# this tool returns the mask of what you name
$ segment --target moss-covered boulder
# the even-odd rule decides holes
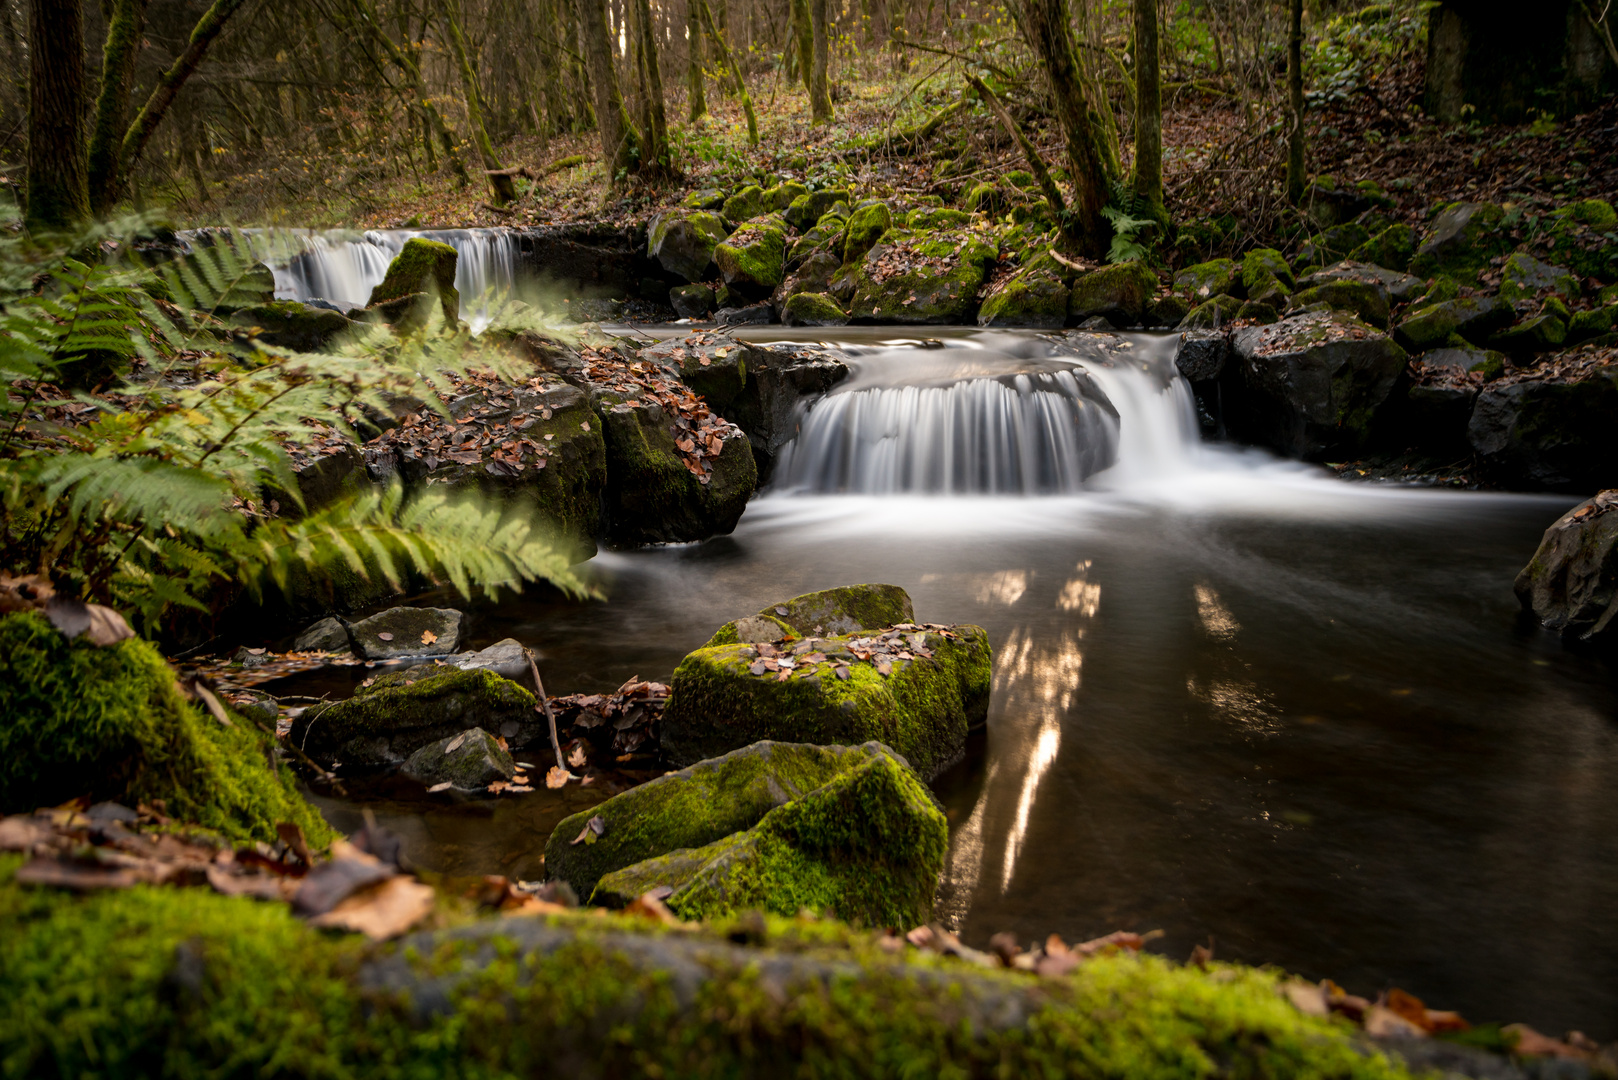
[[[790,296],[782,308],[782,320],[785,325],[807,327],[831,327],[848,325],[849,316],[830,295],[822,292],[799,292]]]
[[[1509,354],[1521,356],[1554,351],[1562,346],[1567,338],[1568,328],[1566,319],[1558,313],[1542,311],[1492,334],[1487,340],[1488,347]]]
[[[822,250],[814,252],[785,277],[772,295],[772,302],[784,321],[787,302],[794,296],[800,293],[832,294],[834,288],[833,284],[843,265],[837,257],[828,251]]]
[[[937,206],[924,206],[911,209],[904,218],[904,228],[914,232],[959,229],[969,225],[971,220],[970,215],[958,210]]]
[[[1410,302],[1420,296],[1427,287],[1427,283],[1416,277],[1377,265],[1350,260],[1345,260],[1325,268],[1314,271],[1298,280],[1299,289],[1310,289],[1329,282],[1344,281],[1360,282],[1374,287],[1382,293],[1389,305]]]
[[[522,746],[536,738],[548,738],[544,719],[535,710],[536,700],[526,689],[485,669],[464,670],[425,665],[381,675],[346,700],[307,709],[293,722],[290,739],[316,761],[363,767],[401,764],[422,747],[454,736],[474,726],[506,738],[511,745]]]
[[[1181,330],[1215,330],[1227,327],[1235,320],[1243,305],[1242,301],[1227,295],[1219,295],[1191,309],[1176,327]]]
[[[268,345],[305,352],[321,352],[355,324],[341,312],[288,300],[272,300],[265,303],[242,307],[230,314],[229,321],[232,325],[246,329],[250,334]]]
[[[1586,348],[1485,384],[1473,411],[1467,435],[1484,474],[1496,483],[1517,489],[1585,492],[1618,486],[1618,360]]]
[[[756,185],[749,185],[741,189],[727,199],[722,206],[721,215],[728,221],[736,223],[744,222],[764,214],[774,208],[766,205],[763,189]]]
[[[1592,308],[1574,313],[1569,323],[1566,344],[1575,345],[1612,332],[1618,325],[1618,304],[1599,308]]]
[[[1249,299],[1242,302],[1236,313],[1235,317],[1238,322],[1268,325],[1280,321],[1281,314],[1276,305],[1262,300]]]
[[[743,392],[747,382],[750,366],[758,361],[759,353],[753,348],[730,337],[711,332],[697,334],[684,338],[669,338],[641,350],[640,356],[665,368],[693,391],[701,396],[711,409],[720,409],[730,404]]]
[[[1476,283],[1479,273],[1489,265],[1490,260],[1511,250],[1513,243],[1503,227],[1504,211],[1493,203],[1458,202],[1451,204],[1439,213],[1424,235],[1410,266],[1412,273],[1424,278],[1442,274],[1464,283]]]
[[[879,201],[872,201],[855,208],[848,220],[842,252],[843,262],[855,262],[863,257],[893,224],[892,213],[887,204]]]
[[[841,634],[911,622],[915,619],[912,601],[905,590],[896,585],[871,583],[838,587],[804,594],[766,607],[751,619],[770,624],[754,626],[748,633],[742,630],[743,620],[726,623],[710,638],[705,647],[727,644],[773,642],[787,636],[804,637],[814,635]]]
[[[848,222],[847,216],[836,213],[828,213],[794,240],[788,254],[788,265],[798,265],[817,255],[827,255],[841,265],[841,255]]]
[[[316,847],[328,845],[332,831],[298,793],[292,775],[275,761],[273,736],[242,715],[226,728],[198,704],[186,701],[174,674],[153,646],[135,637],[104,648],[66,639],[38,614],[14,613],[0,617],[0,762],[0,814],[27,812],[82,796],[132,807],[161,800],[169,816],[209,827],[236,841],[277,841],[276,823],[295,822]]]
[[[462,792],[481,791],[496,781],[511,779],[515,773],[515,763],[510,753],[500,745],[495,737],[479,727],[473,727],[456,735],[445,737],[415,751],[402,766],[401,773],[430,787],[446,784]]]
[[[676,851],[603,876],[592,897],[618,906],[653,888],[672,889],[665,902],[682,918],[715,920],[757,909],[784,916],[806,909],[859,925],[878,927],[916,926],[931,921],[933,900],[948,848],[948,824],[927,790],[904,763],[872,743],[878,752],[814,790],[766,813],[755,827],[699,848]]]
[[[1248,299],[1274,305],[1281,302],[1296,288],[1295,276],[1287,261],[1279,251],[1271,248],[1259,248],[1247,252],[1242,261],[1241,282],[1245,295]]]
[[[796,181],[785,181],[763,190],[762,197],[765,212],[784,212],[797,198],[808,194],[808,188],[803,184]]]
[[[702,648],[688,655],[675,671],[663,723],[663,750],[672,762],[691,763],[762,739],[829,744],[880,741],[900,752],[924,777],[932,777],[961,757],[968,729],[984,721],[988,702],[992,656],[986,632],[976,626],[958,626],[947,630],[873,631],[805,638],[786,647],[785,663],[764,653],[783,651],[777,647],[740,644]],[[871,643],[875,637],[899,644],[905,656],[890,660]]]
[[[1348,253],[1347,258],[1352,261],[1374,265],[1396,271],[1403,271],[1408,268],[1417,248],[1417,235],[1412,227],[1401,223],[1390,225]]]
[[[1618,216],[1611,204],[1599,199],[1590,199],[1570,204],[1553,212],[1546,223],[1550,255],[1558,263],[1566,266],[1579,275],[1611,282],[1618,274]]]
[[[1569,510],[1546,530],[1536,552],[1514,581],[1514,589],[1524,608],[1532,613],[1546,628],[1581,639],[1611,634],[1613,620],[1618,611],[1618,511],[1618,490],[1607,490]]]
[[[647,257],[655,260],[667,271],[693,283],[706,279],[716,246],[725,239],[727,232],[723,219],[711,212],[681,208],[667,211],[655,218],[648,228]]]
[[[1496,297],[1463,297],[1413,308],[1397,326],[1395,333],[1400,344],[1411,351],[1420,351],[1445,344],[1454,334],[1476,344],[1484,344],[1494,332],[1510,324],[1516,317],[1510,304]]]
[[[1576,277],[1565,268],[1546,263],[1524,252],[1517,252],[1507,258],[1501,272],[1499,297],[1508,302],[1537,299],[1548,293],[1558,295],[1567,300],[1577,300],[1581,292]]]
[[[424,294],[437,297],[446,324],[456,325],[459,318],[459,295],[455,287],[457,252],[451,245],[415,236],[406,242],[390,264],[383,281],[373,289],[366,306],[370,308]]]
[[[1156,274],[1144,262],[1130,261],[1103,267],[1081,274],[1074,280],[1069,299],[1069,316],[1077,321],[1100,315],[1116,325],[1134,325],[1139,323],[1159,284]]]
[[[348,628],[351,643],[361,657],[368,660],[389,660],[418,656],[445,656],[459,651],[464,614],[456,609],[399,606],[391,608],[353,623]]]
[[[569,883],[581,897],[590,898],[603,876],[672,852],[700,848],[752,828],[768,813],[791,800],[801,798],[858,765],[891,752],[879,745],[827,746],[761,741],[661,776],[562,820],[551,833],[544,852],[548,876]],[[586,829],[591,818],[601,818],[601,830]]]
[[[1238,422],[1248,436],[1291,456],[1317,460],[1360,451],[1368,444],[1406,362],[1406,354],[1392,340],[1351,315],[1336,310],[1295,315],[1272,325],[1243,328],[1234,333],[1233,346],[1241,363],[1247,401]]]
[[[715,309],[715,297],[713,289],[704,284],[689,284],[682,286],[678,286],[669,290],[669,302],[678,317],[689,319],[706,319]]]
[[[985,327],[1015,327],[1060,328],[1067,322],[1071,289],[1058,274],[1043,266],[1029,266],[1004,280],[989,293],[979,310],[978,324]]]
[[[741,226],[714,249],[713,257],[727,285],[750,297],[767,294],[783,282],[785,260],[785,232],[775,219],[766,217],[751,221]]]
[[[623,545],[694,541],[732,532],[757,484],[757,467],[746,434],[738,427],[727,424],[715,434],[720,443],[717,455],[706,446],[682,452],[671,416],[652,398],[619,400],[611,395],[598,401],[597,411],[605,432],[609,480],[602,499],[605,535],[612,542]]]
[[[1185,299],[1173,294],[1160,294],[1152,300],[1143,316],[1143,325],[1154,328],[1173,328],[1179,326],[1191,310],[1191,306]]]
[[[992,215],[1004,214],[1010,204],[1010,197],[1005,190],[993,181],[985,181],[977,184],[968,192],[965,202],[967,213],[984,213]]]
[[[805,193],[795,198],[784,212],[785,219],[792,227],[802,231],[820,220],[822,216],[838,202],[851,202],[849,192],[845,189],[827,189]]]
[[[1186,267],[1175,274],[1173,285],[1174,292],[1185,297],[1195,306],[1220,295],[1235,295],[1240,281],[1239,268],[1232,259],[1221,258]]]
[[[1290,304],[1295,309],[1305,308],[1322,302],[1334,309],[1351,313],[1365,322],[1382,330],[1387,330],[1389,319],[1389,308],[1387,296],[1380,288],[1367,282],[1346,279],[1325,282],[1298,292],[1291,297]]]
[[[998,254],[998,248],[971,230],[928,232],[893,229],[858,263],[851,312],[853,322],[912,324],[971,323],[979,306],[978,292]]]

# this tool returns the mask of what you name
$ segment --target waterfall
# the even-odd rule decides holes
[[[824,493],[1036,495],[1074,493],[1100,472],[1108,482],[1177,470],[1189,465],[1198,440],[1189,388],[1172,366],[1174,337],[1114,336],[1062,340],[981,333],[923,349],[911,344],[848,350],[852,375],[846,383],[808,407],[795,440],[784,449],[776,477],[782,489]]]
[[[351,232],[307,233],[301,236],[303,251],[284,263],[272,266],[278,298],[305,301],[318,298],[345,310],[365,306],[373,289],[383,280],[389,264],[408,240],[417,236],[454,246],[458,254],[455,286],[461,296],[462,314],[476,331],[486,324],[490,305],[508,295],[516,280],[520,251],[518,233],[505,229],[471,229],[467,230],[373,230],[357,235]]]

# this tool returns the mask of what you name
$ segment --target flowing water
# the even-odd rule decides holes
[[[1510,582],[1569,499],[1348,485],[1315,468],[1196,440],[1189,393],[1170,365],[1171,338],[1138,336],[1110,353],[1053,349],[1035,336],[958,331],[941,342],[884,341],[885,330],[823,333],[851,349],[854,376],[803,414],[799,438],[733,535],[698,544],[599,555],[591,565],[608,603],[533,598],[473,612],[476,645],[510,635],[540,648],[551,693],[609,690],[632,676],[663,678],[720,623],[800,592],[861,581],[897,582],[911,593],[920,619],[985,625],[996,648],[993,704],[965,762],[935,783],[953,830],[941,911],[976,946],[998,930],[1076,940],[1118,929],[1166,931],[1154,947],[1179,958],[1211,940],[1217,957],[1273,964],[1365,994],[1396,985],[1465,1015],[1618,1038],[1618,698],[1607,662],[1564,647],[1521,619]],[[421,863],[454,873],[538,874],[537,850],[555,821],[601,796],[575,788],[489,803],[427,804],[398,784],[368,797]],[[357,802],[323,801],[340,828],[358,825]]]

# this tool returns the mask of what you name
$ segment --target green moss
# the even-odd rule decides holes
[[[1295,294],[1291,301],[1294,307],[1307,307],[1317,303],[1325,303],[1334,309],[1350,312],[1369,324],[1385,330],[1389,320],[1389,306],[1385,292],[1368,282],[1349,279],[1342,279],[1323,283]]]
[[[1009,201],[1005,192],[995,182],[982,182],[973,187],[967,196],[965,203],[968,213],[978,213],[997,214],[1002,213],[1009,207]]]
[[[39,615],[13,614],[0,618],[0,728],[0,813],[26,812],[81,796],[133,805],[163,800],[170,816],[206,826],[236,840],[276,841],[276,822],[297,822],[313,844],[324,847],[333,835],[319,815],[300,797],[286,768],[270,765],[273,740],[242,716],[228,729],[184,699],[172,671],[149,643],[132,638],[105,649],[66,640]]]
[[[1597,230],[1608,230],[1618,227],[1618,213],[1609,202],[1598,199],[1591,199],[1572,203],[1553,212],[1551,216],[1556,219],[1574,221]]]
[[[1383,230],[1369,240],[1349,252],[1348,258],[1354,261],[1370,264],[1402,272],[1408,267],[1417,247],[1417,238],[1414,228],[1404,224],[1394,224]]]
[[[757,616],[773,623],[783,631],[778,637],[803,637],[811,635],[846,634],[858,630],[884,628],[900,623],[914,622],[913,603],[904,588],[889,584],[865,583],[806,593],[760,610]],[[742,640],[736,636],[737,622],[726,623],[703,647],[738,643]]]
[[[1505,211],[1492,203],[1452,203],[1438,214],[1410,263],[1410,272],[1425,279],[1441,274],[1469,284],[1476,284],[1480,271],[1488,267],[1491,259],[1512,251],[1513,241],[1505,229]]]
[[[436,294],[446,322],[454,327],[459,317],[459,296],[454,284],[456,275],[457,253],[450,245],[415,236],[406,242],[400,252],[392,261],[382,282],[374,288],[367,303],[369,307],[423,293]]]
[[[850,201],[849,192],[845,189],[827,189],[803,194],[794,199],[785,211],[785,218],[792,227],[803,230],[815,223],[837,203]]]
[[[652,221],[648,228],[647,258],[656,259],[663,268],[692,282],[703,280],[717,244],[725,239],[728,231],[722,218],[717,214],[702,210],[680,209],[665,211]]]
[[[758,216],[773,208],[766,206],[763,190],[754,184],[743,188],[734,194],[724,202],[721,213],[726,220],[733,222],[743,222]]]
[[[0,1015],[0,1061],[11,1076],[152,1076],[486,1077],[546,1074],[563,1062],[571,1073],[604,1076],[1059,1076],[1401,1080],[1410,1074],[1363,1044],[1347,1023],[1304,1017],[1278,993],[1279,974],[1226,964],[1184,968],[1152,956],[1100,956],[1060,980],[979,968],[912,950],[890,957],[873,936],[834,922],[765,918],[762,948],[729,945],[730,925],[673,933],[641,920],[561,916],[495,920],[379,948],[306,928],[281,905],[221,897],[202,890],[147,888],[77,897],[12,885],[14,855],[0,860]]]
[[[762,219],[740,227],[725,241],[715,247],[713,257],[727,284],[744,291],[769,291],[780,284],[784,275],[785,247],[785,232],[770,219]]]
[[[1527,253],[1519,252],[1509,256],[1501,270],[1499,297],[1509,302],[1535,298],[1546,289],[1561,297],[1577,299],[1581,292],[1577,279],[1564,268],[1544,263]]]
[[[1103,267],[1077,276],[1070,295],[1069,315],[1077,320],[1099,315],[1128,324],[1138,323],[1158,286],[1156,274],[1145,264],[1136,260]]]
[[[1174,277],[1173,288],[1176,293],[1185,297],[1195,305],[1221,295],[1233,295],[1239,279],[1238,265],[1232,260],[1221,258],[1187,267],[1178,272]]]
[[[1048,271],[1024,269],[995,288],[984,301],[978,316],[978,325],[987,327],[1010,326],[1057,328],[1066,324],[1070,296],[1068,287],[1059,276]]]
[[[800,263],[819,250],[826,252],[836,259],[840,259],[847,228],[847,216],[828,213],[798,238],[790,248],[790,260],[795,264]]]
[[[548,875],[570,883],[581,896],[589,896],[604,875],[680,849],[700,848],[751,828],[778,805],[816,790],[841,773],[886,752],[880,747],[855,745],[832,747],[762,741],[658,778],[563,820],[551,834],[544,853]],[[572,844],[595,815],[604,819],[604,832],[588,842]]]
[[[1227,295],[1218,295],[1194,308],[1187,314],[1179,325],[1179,329],[1219,329],[1228,326],[1236,317],[1242,306],[1242,301]]]
[[[987,710],[992,656],[986,632],[976,626],[958,626],[955,641],[931,631],[924,639],[935,658],[893,662],[891,675],[882,676],[870,662],[849,662],[849,679],[836,678],[833,669],[846,652],[852,635],[819,639],[815,647],[829,657],[825,663],[800,665],[785,682],[770,671],[759,677],[749,672],[757,651],[745,644],[704,648],[689,654],[676,669],[663,722],[663,750],[676,763],[695,762],[762,739],[823,744],[850,744],[878,740],[904,756],[922,776],[930,778],[961,757],[968,728],[982,722]]]
[[[1574,313],[1569,324],[1568,341],[1573,344],[1610,332],[1618,322],[1618,304],[1600,308],[1594,308]]]
[[[793,181],[786,181],[763,190],[762,198],[765,210],[773,212],[785,211],[796,199],[809,193],[806,185]]]
[[[914,231],[957,229],[970,224],[970,215],[957,210],[940,207],[929,207],[912,209],[904,218],[904,228]]]
[[[807,326],[818,327],[847,325],[849,317],[831,296],[824,293],[802,292],[791,295],[783,308],[783,321],[790,326]]]
[[[969,322],[975,315],[979,304],[978,292],[999,252],[973,231],[925,232],[890,229],[859,265],[850,315],[855,322],[914,324],[943,324]],[[878,255],[894,251],[906,269],[896,273],[878,267]]]
[[[1469,341],[1484,342],[1493,331],[1510,323],[1516,317],[1509,304],[1494,297],[1466,297],[1414,308],[1397,327],[1396,336],[1402,346],[1415,352],[1440,345],[1457,332]]]
[[[853,262],[861,258],[893,224],[892,213],[885,202],[873,202],[862,205],[854,210],[849,219],[842,252],[843,262]]]
[[[354,325],[347,317],[338,312],[323,308],[312,307],[295,301],[283,300],[242,307],[229,316],[230,324],[249,329],[255,337],[269,345],[309,352],[321,351],[336,337]]]

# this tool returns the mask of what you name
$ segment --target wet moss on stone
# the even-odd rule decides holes
[[[784,323],[789,326],[828,327],[847,325],[849,317],[830,295],[817,292],[801,292],[792,294],[787,300],[782,311]]]
[[[423,293],[437,295],[445,322],[454,327],[459,320],[459,295],[455,287],[457,252],[451,245],[415,236],[406,242],[390,264],[383,281],[373,289],[367,304],[371,307]]]
[[[848,220],[842,254],[843,262],[852,262],[862,258],[866,253],[894,223],[891,211],[885,202],[877,201],[863,204],[854,209]]]
[[[1221,295],[1233,295],[1239,280],[1239,270],[1234,260],[1222,258],[1189,266],[1176,273],[1173,283],[1174,291],[1190,300],[1195,305]]]
[[[1138,323],[1158,286],[1156,274],[1144,262],[1131,261],[1099,268],[1080,275],[1075,279],[1070,296],[1069,316],[1080,320],[1098,315],[1130,325]]]
[[[785,230],[779,227],[775,220],[766,218],[753,221],[740,227],[714,249],[713,257],[723,276],[725,283],[746,293],[768,292],[781,283],[784,273],[785,247]]]
[[[972,321],[979,307],[978,292],[998,256],[998,248],[969,230],[926,232],[890,229],[858,264],[851,313],[853,322],[909,324],[946,324]],[[891,252],[902,268],[896,270],[881,260]]]
[[[775,641],[785,637],[850,633],[857,630],[879,628],[915,621],[913,603],[905,590],[892,584],[866,583],[832,588],[804,594],[761,609],[758,615],[781,629],[775,637],[737,637],[737,621],[727,623],[709,639],[705,647],[742,642]]]

